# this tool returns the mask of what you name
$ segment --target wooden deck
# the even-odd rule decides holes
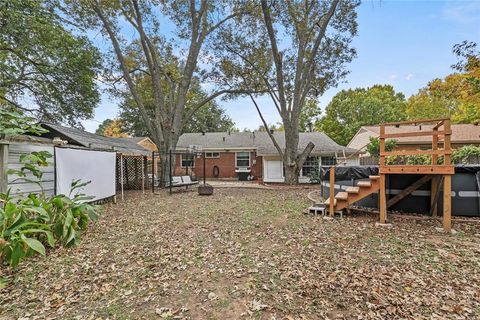
[[[431,119],[385,123],[380,125],[380,147],[379,176],[370,177],[370,181],[359,182],[356,188],[334,195],[335,167],[330,167],[330,197],[327,201],[329,208],[329,214],[333,216],[335,211],[343,210],[357,201],[374,192],[379,192],[379,222],[383,224],[388,223],[387,208],[395,204],[425,184],[430,182],[431,198],[431,213],[436,217],[440,193],[443,189],[443,228],[445,232],[451,232],[451,177],[454,173],[454,167],[451,163],[451,127],[449,118]],[[417,136],[431,136],[431,149],[425,150],[403,150],[385,151],[385,139]],[[424,175],[421,178],[406,188],[399,194],[387,201],[385,184],[386,176],[392,174],[407,174]],[[407,156],[410,155],[427,155],[431,157],[431,164],[425,165],[387,165],[386,158],[390,156]],[[389,133],[387,128],[407,126],[413,130],[400,133]],[[415,127],[423,124],[433,124],[433,129],[429,131],[414,131]],[[331,198],[336,199],[330,203]],[[439,161],[441,156],[443,161]]]

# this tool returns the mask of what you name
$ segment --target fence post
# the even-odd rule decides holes
[[[330,172],[329,176],[330,178],[329,201],[329,213],[332,218],[334,216],[335,196],[335,189],[334,191],[335,185],[335,166],[331,166],[330,168]]]
[[[0,193],[5,193],[8,189],[8,177],[7,173],[8,169],[9,144],[6,142],[0,142]]]

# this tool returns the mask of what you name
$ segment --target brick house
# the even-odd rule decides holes
[[[181,136],[177,145],[177,151],[186,152],[195,146],[205,152],[205,166],[206,178],[226,179],[228,180],[243,179],[247,176],[266,182],[284,182],[283,163],[267,132],[219,132],[215,133],[186,133]],[[300,133],[299,151],[303,150],[310,140],[315,144],[315,148],[305,162],[300,175],[300,182],[306,183],[310,180],[309,173],[322,165],[331,165],[339,159],[345,159],[345,163],[349,165],[358,165],[358,157],[348,157],[355,154],[356,150],[340,146],[323,133],[317,132]],[[189,154],[176,154],[176,162],[175,175],[184,175],[188,171],[198,177],[203,177],[203,157]],[[285,146],[284,132],[275,132],[274,135],[280,146]]]
[[[452,132],[451,139],[451,143],[452,149],[460,148],[465,145],[480,145],[480,125],[476,124],[452,124],[451,127]],[[365,150],[366,145],[369,144],[370,137],[379,137],[379,126],[362,126],[357,132],[347,145],[347,147],[359,150]],[[413,137],[406,137],[396,138],[397,144],[396,150],[406,150],[429,149],[431,148],[431,137],[427,136],[417,136]],[[390,133],[399,133],[412,131],[412,126],[400,126],[398,127],[393,127],[388,129]],[[432,125],[415,126],[415,128],[420,131],[432,131]]]

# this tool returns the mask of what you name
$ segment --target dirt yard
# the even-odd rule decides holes
[[[193,192],[183,192],[172,195],[127,194],[127,200],[107,206],[100,220],[84,234],[79,248],[51,250],[46,257],[38,256],[28,260],[13,271],[3,266],[0,275],[9,279],[8,287],[0,291],[0,319],[266,319],[480,319],[480,223],[454,223],[457,235],[444,235],[435,231],[438,221],[395,218],[393,229],[375,228],[376,216],[358,215],[332,221],[305,215],[307,190],[265,190],[217,189],[213,197],[199,197]]]

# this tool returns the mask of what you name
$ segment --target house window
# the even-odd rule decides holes
[[[195,163],[194,159],[194,155],[192,154],[181,154],[181,167],[184,168],[189,167],[193,168]]]
[[[336,158],[331,156],[327,156],[329,157],[322,157],[321,160],[321,165],[323,166],[327,166],[336,165]]]
[[[206,158],[218,158],[220,157],[220,153],[218,152],[206,152],[205,155]]]
[[[250,152],[237,152],[236,155],[236,167],[249,167],[250,165]]]
[[[317,171],[319,167],[319,160],[320,160],[318,156],[310,156],[308,157],[307,157],[303,164],[302,169],[302,176],[306,176],[305,177],[309,176]]]

